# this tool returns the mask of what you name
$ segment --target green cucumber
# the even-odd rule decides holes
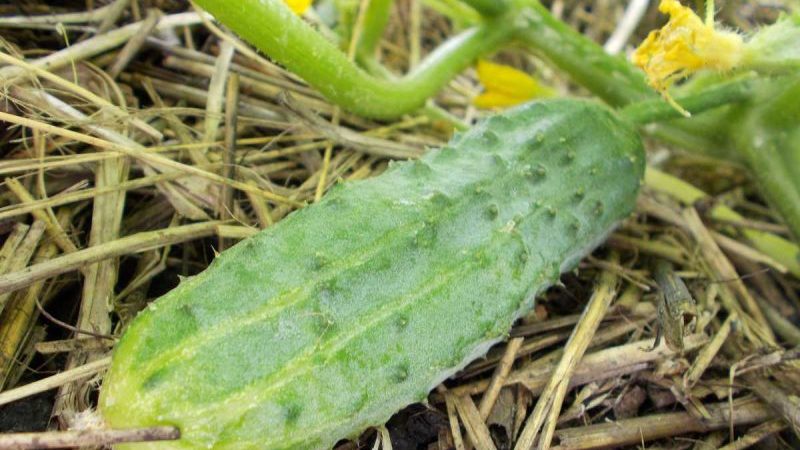
[[[177,425],[183,434],[179,441],[123,446],[138,449],[327,449],[342,438],[355,437],[367,427],[382,424],[398,409],[426,398],[429,391],[506,336],[514,320],[531,308],[536,294],[557,281],[560,273],[571,269],[632,211],[644,168],[644,152],[636,131],[604,106],[593,102],[563,99],[528,104],[490,118],[419,160],[393,164],[385,173],[372,179],[339,184],[323,199],[220,254],[208,269],[154,302],[131,323],[119,342],[101,392],[99,412],[111,428]]]

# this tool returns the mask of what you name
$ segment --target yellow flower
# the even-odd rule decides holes
[[[479,80],[486,90],[473,99],[473,104],[478,107],[487,109],[492,108],[503,108],[523,103],[534,98],[554,96],[554,91],[550,88],[543,86],[536,80],[524,72],[508,66],[480,60],[476,68]]]
[[[299,15],[303,14],[312,4],[313,0],[284,0],[288,7],[294,12]]]
[[[705,23],[690,9],[681,5],[677,0],[661,0],[658,10],[670,16],[668,23],[662,29],[651,32],[632,55],[633,63],[644,70],[651,86],[663,94],[677,80],[703,69],[726,71],[735,68],[741,62],[743,51],[743,40],[738,34],[714,29],[713,14],[708,17]]]

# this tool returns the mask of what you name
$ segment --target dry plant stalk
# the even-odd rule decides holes
[[[122,443],[159,441],[166,440],[175,440],[180,438],[180,432],[177,428],[165,426],[145,429],[115,430],[90,430],[35,433],[17,433],[0,435],[0,449],[4,450],[49,449],[54,449],[76,447],[94,447],[105,446]]]
[[[539,447],[545,449],[549,448],[558,416],[572,376],[579,361],[583,356],[602,319],[616,294],[618,280],[616,274],[610,271],[604,271],[594,292],[564,350],[564,355],[552,374],[550,381],[542,393],[515,446],[515,450],[524,450],[533,447],[539,435]],[[615,253],[611,259],[612,264],[617,262],[618,257]]]
[[[382,173],[390,159],[414,158],[447,140],[451,128],[485,114],[469,104],[480,88],[471,70],[458,77],[435,99],[440,115],[414,114],[393,122],[377,123],[341,111],[309,87],[182,3],[117,1],[89,11],[65,7],[54,15],[23,15],[1,5],[0,83],[3,90],[0,212],[3,241],[0,254],[0,404],[4,409],[39,392],[60,389],[54,415],[66,416],[93,406],[84,402],[106,365],[114,340],[85,334],[117,336],[132,316],[175,274],[192,275],[207,265],[214,254],[316,200],[341,179],[362,179]],[[662,170],[649,170],[637,214],[612,235],[598,255],[619,254],[619,260],[597,256],[540,301],[539,310],[512,329],[509,343],[471,365],[429,397],[433,408],[448,422],[431,448],[492,449],[501,446],[490,422],[493,409],[507,409],[515,448],[547,448],[569,449],[670,444],[659,439],[682,436],[726,449],[743,448],[774,434],[785,440],[800,428],[800,371],[790,348],[800,344],[797,244],[786,238],[786,229],[741,183],[721,192],[713,174],[741,176],[734,169],[708,166],[703,160],[675,158]],[[376,55],[398,73],[419,63],[422,56],[453,30],[453,24],[427,5],[439,2],[398,1]],[[554,13],[614,52],[637,39],[636,26],[652,20],[639,1],[622,4],[568,0],[551,2]],[[680,333],[683,350],[654,345],[653,329],[659,326],[654,261],[667,260],[697,302],[697,331]],[[128,439],[177,439],[174,429],[155,430],[108,430],[26,435],[0,435],[0,446],[103,445]],[[537,72],[546,82],[568,92],[572,85],[522,52],[508,51],[494,59]],[[617,419],[615,409],[635,387],[645,391],[652,407],[630,407],[640,417]],[[36,365],[57,353],[68,354],[67,366]],[[32,360],[36,369],[62,371],[53,375],[36,375],[24,366]],[[76,312],[68,317],[53,315],[60,307]],[[609,310],[618,283],[622,296]],[[157,4],[164,10],[139,10],[140,6]],[[378,431],[384,444],[391,428]],[[498,400],[513,390],[513,402]],[[68,37],[69,46],[51,37]],[[667,171],[690,175],[681,180]]]
[[[560,450],[571,450],[600,448],[636,444],[664,437],[680,435],[689,432],[705,432],[727,428],[730,424],[737,425],[759,424],[774,417],[770,410],[763,404],[751,399],[736,403],[731,416],[728,403],[722,403],[706,405],[711,416],[703,421],[686,412],[676,413],[660,414],[619,421],[615,423],[599,424],[582,427],[559,430],[555,433],[559,445],[552,448]]]

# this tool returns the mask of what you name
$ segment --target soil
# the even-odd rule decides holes
[[[50,413],[53,407],[55,391],[51,391],[26,398],[16,402],[0,407],[0,432],[25,432],[46,431],[50,418]]]

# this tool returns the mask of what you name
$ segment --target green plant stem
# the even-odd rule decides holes
[[[799,180],[791,176],[790,169],[784,163],[776,148],[760,147],[744,144],[739,146],[740,151],[757,182],[767,200],[780,212],[782,217],[790,229],[795,239],[800,239],[800,190],[798,186]]]
[[[517,0],[517,6],[523,8],[520,16],[527,21],[527,26],[517,26],[517,36],[534,52],[569,74],[571,78],[613,106],[623,106],[656,98],[655,94],[647,85],[641,73],[626,61],[605,54],[601,47],[556,19],[536,0]],[[672,140],[680,137],[694,149],[743,162],[751,169],[767,200],[780,212],[796,239],[800,239],[800,181],[796,175],[798,171],[790,162],[800,161],[800,137],[784,138],[783,142],[768,149],[761,148],[752,141],[759,129],[752,129],[736,141],[725,135],[738,131],[726,128],[724,121],[732,118],[724,113],[699,122],[695,119],[667,124],[659,132]],[[630,118],[641,123],[672,118],[669,113],[655,102],[650,105],[643,104],[626,111]],[[741,99],[747,95],[733,86],[729,92],[725,90],[700,94],[692,100],[704,106],[719,106],[729,100]],[[783,114],[792,117],[795,123],[800,114]],[[796,94],[792,104],[797,104]]]
[[[797,100],[800,93],[800,76],[787,79],[778,79],[764,87],[752,103],[736,109],[740,120],[733,121],[729,129],[730,143],[744,163],[750,168],[764,195],[771,205],[780,212],[796,240],[800,238],[800,132],[797,128],[800,112]]]
[[[490,17],[499,15],[505,13],[508,9],[510,5],[508,0],[460,0],[464,3],[468,5],[482,15]]]
[[[355,114],[376,119],[393,119],[416,110],[424,105],[426,100],[437,92],[457,74],[474,62],[478,56],[496,49],[513,36],[513,30],[506,25],[501,16],[455,36],[439,47],[406,76],[395,81],[374,77],[351,63],[341,51],[288,9],[281,0],[239,0],[233,5],[229,0],[197,0],[197,4],[208,11],[238,34],[314,87],[332,102]]]
[[[441,3],[455,14],[460,14],[463,23],[480,23],[440,46],[410,73],[401,78],[372,75],[354,65],[342,52],[289,10],[281,0],[196,0],[198,4],[279,63],[304,79],[332,102],[355,114],[378,119],[393,119],[416,110],[455,76],[481,55],[496,50],[513,39],[520,41],[541,57],[567,73],[575,81],[611,105],[626,108],[622,114],[639,124],[672,119],[675,114],[646,83],[643,74],[624,59],[606,54],[601,47],[554,17],[536,0],[510,0],[513,6],[505,14],[492,18],[473,17],[474,11],[455,0],[426,0],[430,3]],[[787,167],[787,162],[800,161],[800,137],[787,138],[765,150],[753,140],[755,133],[740,132],[738,138],[723,136],[732,132],[723,125],[730,114],[726,112],[659,125],[661,135],[684,143],[708,153],[708,148],[727,147],[722,157],[745,162],[753,171],[767,198],[783,215],[795,237],[800,237],[800,183],[797,179],[798,168]],[[734,84],[716,87],[679,101],[688,109],[697,112],[747,97],[748,84]],[[387,20],[391,0],[373,0],[368,12],[366,29],[360,47],[364,53],[374,53]],[[491,3],[479,0],[464,1],[486,12]],[[799,113],[783,114],[795,122]]]
[[[469,125],[454,115],[430,102],[420,111],[425,115],[432,120],[440,120],[449,123],[456,131],[465,131],[469,129]]]
[[[800,76],[796,75],[789,77],[777,78],[768,86],[774,88],[769,92],[764,92],[759,100],[761,108],[757,113],[761,123],[760,127],[776,139],[775,146],[779,149],[784,164],[791,172],[791,177],[798,182],[800,189],[800,129],[797,125],[800,120]]]
[[[475,10],[459,0],[420,0],[428,7],[452,20],[458,27],[473,25],[480,22],[481,16]]]
[[[364,58],[374,58],[386,26],[389,20],[393,0],[370,0],[365,12],[364,24],[358,45],[358,54]]]
[[[600,46],[551,15],[547,9],[535,0],[516,0],[517,15],[516,36],[533,52],[568,74],[574,81],[583,86],[612,106],[620,106],[657,97],[654,91],[646,84],[643,74],[622,58],[607,54]]]
[[[752,97],[752,79],[748,78],[733,81],[711,87],[698,93],[678,98],[676,102],[689,112],[695,114],[724,105],[744,101]],[[682,118],[682,114],[664,100],[660,98],[653,99],[631,104],[622,108],[619,112],[624,118],[634,123],[641,125],[673,119]]]

